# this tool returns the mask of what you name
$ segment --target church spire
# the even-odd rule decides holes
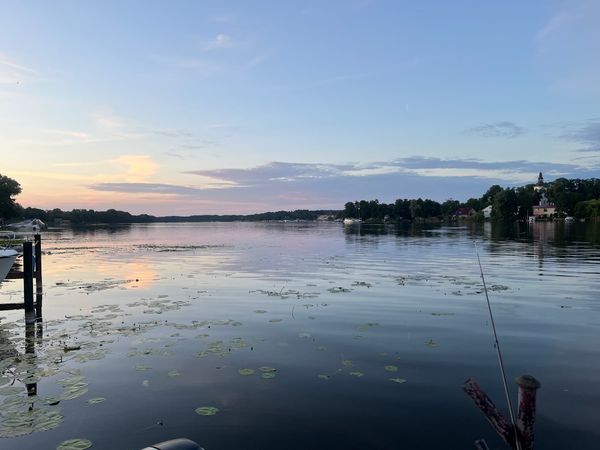
[[[544,182],[542,172],[539,172],[538,180],[537,185],[539,186],[543,186]]]

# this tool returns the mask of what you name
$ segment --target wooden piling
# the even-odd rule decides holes
[[[516,380],[518,387],[518,410],[517,425],[521,438],[522,450],[532,450],[534,439],[534,426],[536,411],[536,395],[537,391],[541,386],[540,382],[534,377],[530,375],[521,375]]]
[[[43,282],[42,259],[42,248],[41,235],[37,233],[34,237],[35,247],[35,268],[36,290],[36,299],[35,303],[36,317],[41,321],[42,314],[43,292]]]
[[[33,247],[31,242],[23,242],[23,276],[24,298],[25,319],[27,323],[34,322],[35,320],[35,315],[33,291],[33,273],[34,269],[33,252]]]
[[[37,290],[41,290],[42,276],[42,256],[41,237],[40,233],[34,236],[35,248],[35,270],[36,286]]]

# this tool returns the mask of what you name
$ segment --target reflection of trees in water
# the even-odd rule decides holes
[[[106,235],[110,235],[129,232],[132,226],[131,224],[99,224],[95,225],[73,225],[71,228],[74,236],[85,236]]]
[[[408,223],[400,224],[361,224],[345,226],[344,231],[345,240],[350,243],[359,243],[369,245],[376,245],[380,243],[379,237],[396,237],[400,240],[411,238],[427,241],[452,236],[466,236],[483,242],[483,248],[491,254],[504,254],[509,250],[527,257],[534,257],[538,259],[541,268],[545,256],[551,255],[561,258],[577,258],[581,255],[575,251],[559,251],[564,248],[585,247],[589,249],[591,245],[600,244],[600,223],[589,222],[585,223],[546,222],[526,223],[502,223],[486,222],[484,223],[469,223],[459,226]]]

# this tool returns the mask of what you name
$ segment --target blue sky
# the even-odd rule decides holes
[[[160,214],[244,213],[278,209],[341,208],[347,200],[378,198],[382,201],[419,196],[437,199],[478,197],[493,183],[509,186],[534,182],[540,169],[548,178],[600,176],[600,2],[590,0],[521,2],[360,0],[330,1],[212,1],[126,1],[122,2],[32,1],[0,1],[0,172],[22,182],[21,204],[46,208],[115,208]]]

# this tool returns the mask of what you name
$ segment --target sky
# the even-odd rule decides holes
[[[48,209],[117,209],[159,215],[251,213],[284,209],[342,209],[345,202],[363,199],[392,202],[397,198],[467,199],[480,196],[493,184],[515,186],[536,182],[540,170],[546,179],[600,177],[600,2],[596,0],[528,1],[279,0],[63,1],[0,0],[0,174],[19,180],[24,192],[17,199],[22,205]]]

